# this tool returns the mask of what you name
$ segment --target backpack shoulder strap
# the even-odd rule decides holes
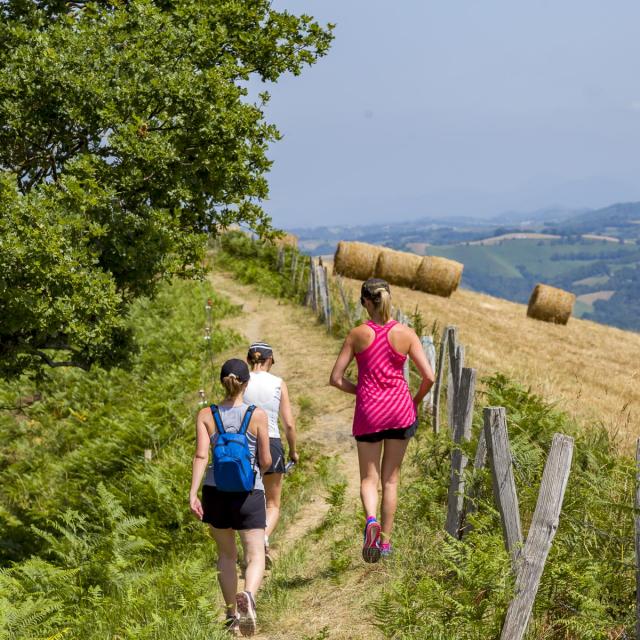
[[[247,431],[253,414],[256,408],[256,405],[250,405],[247,409],[244,415],[240,429],[238,434],[244,435]]]
[[[213,417],[218,433],[223,434],[226,432],[219,412],[218,406],[213,403],[210,407]]]

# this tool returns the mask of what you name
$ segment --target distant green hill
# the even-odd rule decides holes
[[[453,259],[464,263],[463,285],[474,290],[519,302],[526,303],[535,284],[542,282],[574,292],[579,297],[575,309],[575,315],[627,329],[640,330],[640,245],[633,243],[625,244],[600,240],[590,240],[578,237],[568,237],[552,240],[506,240],[488,245],[470,244],[427,247],[428,253]]]

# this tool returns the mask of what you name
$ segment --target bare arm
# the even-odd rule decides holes
[[[251,427],[255,428],[257,443],[258,465],[262,473],[268,470],[272,463],[268,430],[268,419],[266,413],[261,409],[256,409],[251,419]]]
[[[408,354],[418,370],[421,377],[421,384],[416,394],[413,399],[414,404],[418,410],[421,402],[433,385],[435,380],[435,376],[422,347],[420,340],[413,330],[410,329],[411,337],[410,349]]]
[[[289,459],[297,463],[299,458],[296,447],[296,442],[297,438],[295,420],[292,410],[287,385],[283,380],[281,388],[281,392],[279,413],[285,430],[285,436],[287,440],[289,452]]]
[[[355,395],[357,389],[356,384],[344,377],[347,368],[355,356],[353,346],[352,332],[347,335],[342,348],[334,365],[330,378],[330,385],[335,387],[347,393]]]
[[[206,424],[206,412],[211,411],[208,409],[202,409],[198,414],[196,421],[196,450],[193,458],[192,467],[192,475],[191,486],[189,496],[190,508],[195,517],[202,521],[203,511],[200,499],[198,497],[198,492],[208,463],[208,459],[210,439]]]

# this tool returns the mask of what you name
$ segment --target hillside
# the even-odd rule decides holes
[[[447,323],[460,326],[467,349],[468,362],[486,376],[498,371],[518,380],[584,422],[602,423],[626,446],[631,446],[633,438],[640,435],[636,419],[640,404],[640,387],[637,382],[640,375],[640,334],[621,330],[590,321],[573,318],[564,327],[526,318],[526,306],[460,288],[448,299],[402,288],[393,287],[394,304],[408,312],[418,308],[429,325],[436,321],[439,332]],[[353,296],[359,295],[360,282],[346,279],[346,283]]]
[[[353,400],[326,387],[321,375],[330,369],[347,326],[337,289],[333,289],[333,326],[329,334],[311,309],[298,306],[305,296],[308,267],[289,250],[284,257],[244,237],[225,242],[215,260],[216,268],[233,275],[213,279],[220,291],[243,302],[245,314],[234,325],[251,337],[258,325],[282,354],[279,366],[291,371],[305,393],[304,404],[317,398],[312,439],[325,451],[334,447],[331,460],[335,466],[323,506],[309,499],[281,540],[288,545],[265,589],[264,607],[268,611],[264,638],[297,637],[312,640],[382,637],[392,639],[475,640],[498,637],[513,590],[509,559],[504,549],[500,521],[492,498],[490,474],[484,471],[466,476],[481,485],[478,513],[470,521],[474,529],[460,541],[443,533],[450,468],[451,444],[448,428],[435,437],[425,415],[404,465],[393,560],[373,566],[363,565],[355,555],[362,535],[352,443],[348,435]],[[477,397],[471,444],[462,446],[473,458],[484,406],[505,406],[524,531],[530,526],[543,467],[554,432],[574,437],[574,459],[558,529],[540,587],[526,638],[533,640],[592,640],[633,637],[634,611],[633,495],[635,466],[630,458],[621,455],[598,420],[575,422],[559,409],[503,374],[517,362],[535,386],[558,396],[556,385],[566,378],[569,391],[581,390],[592,416],[600,409],[589,397],[595,386],[587,388],[585,342],[603,337],[593,323],[579,323],[564,341],[568,329],[541,324],[520,347],[513,340],[530,323],[517,314],[524,308],[473,294],[443,300],[396,288],[393,295],[407,312],[416,301],[424,313],[415,323],[456,320],[472,366],[479,366],[485,377]],[[613,331],[610,336],[621,348],[638,352],[634,334]],[[317,511],[326,513],[320,525],[313,525],[289,548],[290,535],[298,535]],[[545,341],[556,347],[537,354],[534,340]],[[500,319],[482,332],[483,314]],[[564,343],[574,371],[569,372],[561,348]],[[607,361],[627,367],[615,351]],[[536,355],[546,360],[538,369],[531,365]],[[356,294],[359,282],[347,281],[347,288]],[[567,404],[579,405],[579,391]],[[325,464],[316,467],[325,478]],[[350,311],[357,309],[351,294]]]
[[[517,302],[527,302],[533,288],[539,281],[574,292],[579,297],[574,313],[578,316],[626,329],[640,330],[640,245],[630,241],[625,243],[610,240],[568,236],[525,238],[509,235],[469,243],[428,247],[425,253],[447,257],[465,263],[462,286]],[[609,292],[605,297],[601,292]]]
[[[640,203],[622,203],[601,209],[581,212],[554,211],[533,213],[529,215],[510,213],[491,219],[427,219],[392,224],[295,230],[299,235],[301,248],[312,255],[332,255],[339,239],[362,241],[426,255],[442,255],[465,263],[462,287],[518,302],[526,302],[537,282],[544,282],[574,292],[578,297],[574,315],[621,328],[640,331]]]

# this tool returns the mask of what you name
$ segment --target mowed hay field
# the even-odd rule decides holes
[[[392,287],[393,304],[409,315],[417,306],[429,327],[436,320],[442,330],[448,323],[459,327],[459,340],[466,346],[466,365],[477,368],[481,376],[501,372],[526,385],[583,422],[604,424],[625,451],[630,451],[636,437],[640,436],[640,334],[622,330],[572,317],[566,327],[526,318],[527,306],[458,288],[449,299],[398,287]],[[361,282],[345,279],[346,286],[357,300]]]

